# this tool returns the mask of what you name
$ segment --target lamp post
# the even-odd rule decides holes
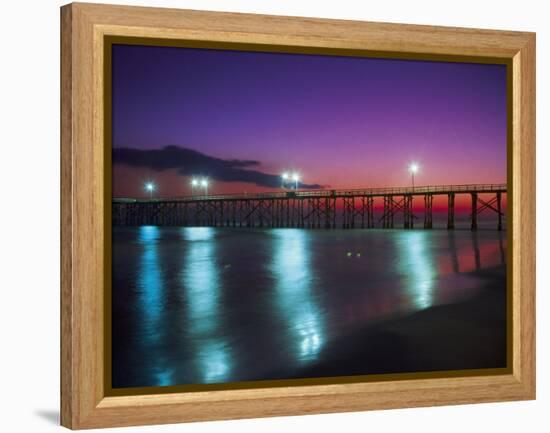
[[[289,179],[289,174],[287,172],[283,172],[281,176],[281,188],[283,188],[284,189],[286,181]]]
[[[206,197],[208,194],[208,188],[209,182],[207,178],[203,178],[200,182],[201,187],[204,188]]]
[[[195,188],[199,185],[199,183],[198,179],[194,178],[192,178],[190,184],[191,182],[192,195],[193,197]]]
[[[415,173],[417,173],[419,168],[418,164],[416,163],[411,163],[409,167],[409,170],[411,174],[412,184],[412,189],[414,190],[415,185],[414,180]]]
[[[294,173],[292,176],[292,179],[295,183],[295,190],[299,189],[298,188],[298,184],[300,180],[300,177],[298,173]]]
[[[154,183],[150,182],[147,182],[145,185],[145,190],[149,192],[150,199],[152,199],[153,195],[153,191],[155,190],[155,186]]]

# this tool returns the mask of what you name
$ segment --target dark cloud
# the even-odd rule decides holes
[[[222,159],[206,155],[191,149],[174,146],[167,146],[161,149],[146,150],[131,148],[114,148],[112,155],[114,164],[123,164],[135,167],[142,167],[160,171],[171,169],[176,169],[179,174],[187,176],[200,175],[205,175],[219,181],[228,182],[243,182],[252,183],[260,186],[276,188],[280,186],[280,175],[266,173],[252,169],[260,165],[260,161],[250,160]],[[299,187],[303,189],[319,189],[322,185],[300,183]]]

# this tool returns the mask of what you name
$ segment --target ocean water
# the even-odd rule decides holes
[[[203,227],[142,227],[113,227],[112,336],[112,384],[113,388],[215,383],[460,368],[486,368],[503,366],[505,353],[506,233],[493,230],[366,230],[242,229]]]

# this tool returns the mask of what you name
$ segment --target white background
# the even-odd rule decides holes
[[[0,70],[0,102],[2,109],[0,125],[0,184],[1,188],[0,235],[1,264],[0,269],[2,351],[0,357],[2,411],[0,417],[0,430],[7,432],[27,432],[58,431],[59,385],[59,7],[62,3],[56,0],[4,1],[1,7],[2,63]],[[550,397],[549,377],[550,369],[548,342],[549,315],[548,274],[549,253],[543,246],[549,242],[549,229],[544,218],[549,216],[548,191],[550,176],[547,167],[549,163],[548,94],[550,75],[549,60],[549,16],[544,9],[548,2],[527,0],[501,1],[462,0],[453,2],[416,0],[384,1],[231,0],[159,1],[120,1],[125,4],[301,16],[533,31],[537,32],[537,103],[538,265],[538,401],[521,402],[294,417],[147,427],[126,429],[133,432],[275,432],[334,431],[435,432],[494,431],[499,432],[548,431],[550,420],[548,413]]]

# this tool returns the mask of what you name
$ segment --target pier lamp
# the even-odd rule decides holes
[[[202,178],[200,182],[200,186],[205,189],[205,195],[208,195],[208,190],[209,182],[207,178]]]
[[[288,173],[287,172],[283,172],[281,175],[281,186],[283,189],[287,180],[288,182],[289,177],[290,177]]]
[[[412,185],[413,190],[415,185],[414,182],[414,177],[417,172],[418,172],[419,168],[418,164],[413,162],[413,163],[410,164],[409,168],[410,174],[411,172],[412,184]]]
[[[292,176],[292,179],[295,183],[295,188],[297,191],[298,187],[298,184],[300,180],[300,175],[298,173],[294,173]]]
[[[149,192],[150,198],[151,199],[152,199],[153,193],[155,189],[155,187],[154,183],[150,182],[147,182],[145,185],[145,190]]]
[[[194,189],[199,186],[199,180],[195,178],[192,178],[190,184],[191,184],[192,194],[193,196],[194,194]]]

